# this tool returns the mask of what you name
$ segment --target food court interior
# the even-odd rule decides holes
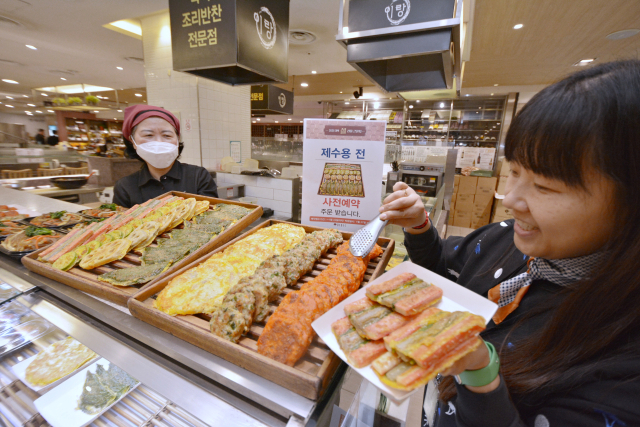
[[[347,46],[360,36],[346,25],[349,0],[279,0],[270,3],[288,5],[287,78],[272,85],[228,84],[214,74],[177,71],[170,8],[181,2],[165,0],[3,0],[0,4],[0,186],[2,217],[16,223],[1,238],[25,231],[24,220],[50,212],[67,214],[46,217],[53,230],[44,246],[78,233],[64,226],[85,221],[89,212],[100,220],[121,215],[112,204],[116,181],[141,169],[141,160],[126,158],[123,131],[124,109],[137,103],[165,108],[179,118],[183,145],[180,162],[204,167],[216,182],[219,198],[245,209],[217,231],[217,237],[154,275],[151,287],[138,285],[114,292],[91,270],[76,267],[62,272],[27,254],[40,247],[0,253],[0,350],[0,424],[19,426],[61,425],[132,426],[342,426],[340,414],[360,414],[362,424],[419,427],[424,388],[405,399],[389,400],[331,352],[321,339],[314,340],[305,359],[290,367],[255,353],[265,323],[254,323],[240,343],[223,346],[198,334],[208,333],[210,314],[187,315],[183,324],[154,312],[154,298],[168,275],[193,267],[219,247],[256,226],[279,221],[307,224],[303,215],[305,119],[385,121],[384,159],[373,194],[379,204],[393,189],[393,184],[402,180],[417,191],[441,236],[465,235],[482,226],[513,218],[502,202],[509,166],[503,159],[505,137],[512,119],[539,90],[573,72],[603,62],[640,56],[640,2],[615,0],[508,2],[501,0],[451,0],[457,34],[438,57],[444,58],[444,85],[394,90],[374,78],[364,62],[349,61]],[[75,367],[79,370],[99,359],[125,371],[135,384],[93,415],[78,410],[72,388],[85,374],[70,375],[41,387],[25,379],[26,360],[70,336],[94,354]],[[384,254],[367,268],[366,281],[407,259],[400,227],[386,227]],[[149,204],[151,211],[123,210],[123,227],[133,214],[165,214],[164,206],[182,206],[175,194]],[[130,253],[99,273],[140,264],[142,256]],[[180,0],[208,12],[200,20],[214,20],[211,0]],[[59,418],[66,399],[80,418]],[[219,1],[216,10],[223,18],[236,2]],[[346,187],[330,184],[321,191],[346,196]],[[257,106],[269,96],[281,101],[279,106]],[[409,0],[375,1],[395,7]],[[86,230],[99,230],[99,225],[88,223]],[[371,420],[361,413],[369,405]],[[324,269],[316,266],[309,279]],[[393,43],[411,43],[400,38]]]

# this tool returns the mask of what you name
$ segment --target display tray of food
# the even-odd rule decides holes
[[[29,215],[21,212],[21,207],[14,205],[0,205],[0,221],[14,221],[21,220],[28,217]]]
[[[94,218],[108,218],[118,213],[127,211],[127,208],[117,205],[114,202],[109,204],[104,204],[94,209],[87,209],[79,212],[82,214]]]
[[[27,255],[39,250],[45,248],[61,239],[66,234],[60,230],[53,230],[48,228],[31,226],[25,226],[25,228],[13,234],[6,236],[0,244],[0,252],[13,258],[20,259]]]
[[[68,237],[47,249],[27,256],[21,261],[28,269],[64,284],[123,306],[127,305],[127,300],[143,286],[163,278],[234,238],[245,228],[262,215],[262,208],[255,205],[178,192],[170,192],[101,221],[69,231]]]
[[[31,217],[23,219],[20,221],[26,224],[38,227],[55,228],[63,228],[70,227],[83,222],[87,220],[84,215],[77,213],[70,213],[66,211],[57,211],[44,214],[35,217]]]
[[[0,241],[4,240],[7,237],[13,234],[16,234],[26,229],[28,225],[13,221],[4,220],[0,219]]]
[[[349,233],[273,220],[269,220],[178,271],[144,288],[130,299],[128,305],[132,315],[209,352],[312,400],[320,399],[340,363],[339,359],[313,331],[310,323],[371,280],[382,274],[394,248],[394,240],[381,237],[373,252],[363,259],[352,255],[348,248]]]
[[[478,335],[484,328],[497,309],[497,305],[483,297],[439,275],[410,262],[404,262],[376,279],[334,307],[313,323],[314,329],[330,349],[362,376],[397,402],[404,400],[438,374],[481,345]]]

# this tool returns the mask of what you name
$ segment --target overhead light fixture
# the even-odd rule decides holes
[[[257,121],[260,121],[262,119],[258,118],[257,117]]]
[[[119,112],[122,112],[122,110],[120,109],[116,110]]]
[[[513,28],[517,30],[523,28],[524,25],[522,24],[515,24]]]
[[[301,86],[304,87],[308,87],[308,83],[301,83]]]
[[[139,21],[131,19],[127,19],[123,20],[117,21],[104,25],[104,27],[112,30],[117,31],[123,34],[135,37],[136,38],[141,39],[142,33],[141,27]]]
[[[279,123],[279,121],[275,121],[275,123]]]
[[[46,97],[48,97],[48,94],[44,93],[42,93],[39,95]]]
[[[12,97],[7,95],[6,98],[9,99],[15,99]]]
[[[63,77],[59,78],[64,81],[68,80],[67,79]]]
[[[293,118],[288,118],[288,121],[291,121],[292,119]]]
[[[344,93],[342,92],[344,91],[340,91],[340,94]]]
[[[345,102],[345,105],[349,105],[350,103],[349,102]]]
[[[37,105],[33,104],[26,104],[31,107],[35,107]]]
[[[596,58],[586,58],[588,59],[583,59],[573,64],[575,66],[586,66],[595,61]]]
[[[300,122],[299,120],[299,123],[303,123],[302,119]]]
[[[38,110],[34,111],[37,113],[42,113],[42,111]]]
[[[409,105],[409,109],[413,109],[415,107],[413,105]]]
[[[142,97],[142,94],[136,93],[135,96],[138,97]]]
[[[495,87],[499,86],[499,84],[494,84]]]
[[[101,111],[97,110],[92,111],[95,113],[99,113]]]
[[[416,103],[420,103],[420,100],[416,100]]]
[[[640,33],[640,29],[626,29],[628,30],[623,30],[612,33],[606,36],[606,39],[611,40],[619,40],[631,37]]]
[[[317,74],[317,71],[313,70],[315,71],[312,71],[312,74]]]
[[[494,96],[494,93],[489,94],[492,96]]]
[[[114,117],[114,120],[116,120],[118,119]]]
[[[47,112],[52,113],[56,112],[53,110],[47,110]]]
[[[34,46],[30,45],[25,45],[26,47],[33,50],[37,50],[38,49]]]
[[[123,67],[117,66],[116,68],[119,70],[123,70]]]
[[[7,104],[6,103],[6,107],[13,108],[14,108],[14,106]]]
[[[375,109],[380,108],[380,104],[379,102],[375,102],[374,105],[374,107]]]
[[[252,120],[252,123],[256,123],[255,119],[253,122]]]
[[[29,98],[29,96],[27,95],[23,95],[24,98]]]
[[[471,95],[469,94],[464,95],[467,97],[468,97]]]
[[[443,102],[440,103],[440,108],[445,108],[445,103]]]
[[[3,82],[11,84],[20,84],[17,81],[8,79],[2,79]]]

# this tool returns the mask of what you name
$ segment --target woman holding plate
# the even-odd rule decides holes
[[[485,344],[456,363],[439,377],[439,401],[434,383],[427,385],[424,426],[533,427],[565,426],[604,427],[640,425],[640,263],[640,178],[637,172],[640,148],[640,61],[625,61],[603,64],[575,74],[542,90],[515,117],[506,137],[505,155],[511,166],[503,204],[513,211],[515,219],[482,227],[464,238],[452,237],[442,241],[427,219],[420,197],[404,183],[398,183],[381,208],[382,218],[405,228],[405,243],[412,261],[498,303],[499,309],[481,336]]]

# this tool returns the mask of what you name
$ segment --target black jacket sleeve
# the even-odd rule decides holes
[[[133,205],[131,202],[129,195],[126,190],[121,180],[120,180],[115,183],[114,190],[113,203],[130,209]]]
[[[197,179],[197,194],[217,198],[218,196],[216,184],[211,175],[205,168],[201,168],[198,172]]]

